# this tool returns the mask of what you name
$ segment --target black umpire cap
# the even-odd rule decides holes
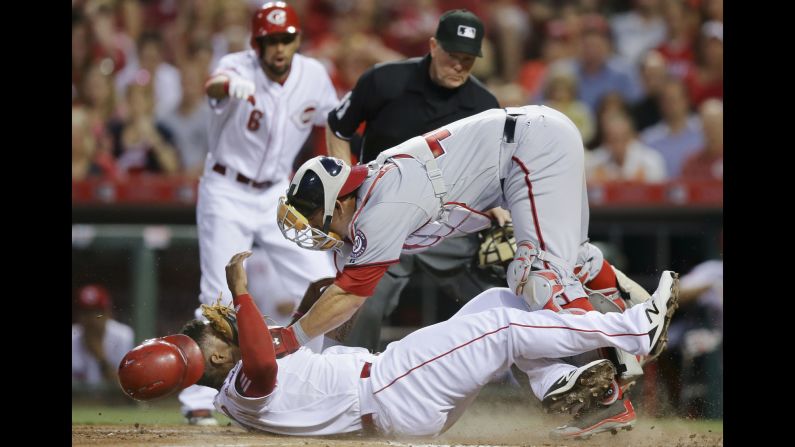
[[[484,27],[482,22],[476,15],[465,9],[449,10],[441,15],[435,37],[445,51],[449,53],[454,52],[459,52],[482,57],[481,45],[484,34]]]

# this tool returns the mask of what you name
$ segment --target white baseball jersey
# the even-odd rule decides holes
[[[255,84],[255,93],[247,100],[232,98],[210,101],[212,111],[208,125],[209,147],[204,173],[200,181],[197,205],[197,226],[199,238],[201,272],[200,303],[211,304],[222,294],[226,305],[231,301],[225,278],[225,266],[234,254],[251,249],[254,242],[269,259],[263,260],[270,268],[257,277],[257,283],[267,284],[271,291],[264,299],[300,301],[309,282],[335,274],[330,254],[305,250],[284,239],[276,223],[277,201],[288,187],[294,161],[314,126],[323,126],[328,112],[337,105],[336,92],[324,67],[315,60],[296,53],[293,57],[290,72],[283,85],[268,78],[261,67],[255,52],[251,50],[223,56],[213,74],[247,79]],[[215,390],[192,385],[180,394],[183,412],[201,409],[211,409]],[[258,183],[271,181],[270,187],[258,188],[237,180],[241,175]],[[223,174],[213,170],[217,163],[223,166]],[[203,318],[198,307],[195,312],[196,318]]]
[[[319,355],[301,347],[297,352],[277,360],[278,368],[276,387],[270,395],[258,399],[240,396],[234,385],[242,363],[232,369],[215,400],[215,407],[244,428],[289,435],[325,435],[354,432],[363,428],[362,416],[370,414],[377,430],[386,435],[431,436],[442,433],[455,423],[485,384],[514,364],[532,375],[553,367],[573,369],[556,359],[607,346],[617,347],[638,354],[648,353],[650,324],[645,316],[646,305],[636,306],[624,313],[570,315],[544,310],[530,313],[520,308],[522,300],[506,288],[492,288],[467,303],[469,312],[464,310],[449,320],[421,329],[390,345],[379,355],[368,354],[363,348],[331,347]],[[369,377],[363,370],[364,362],[371,362]]]
[[[210,154],[214,160],[258,182],[267,180],[278,181],[286,178],[291,174],[294,160],[312,130],[312,126],[324,126],[328,112],[336,106],[338,101],[335,90],[325,68],[317,61],[297,53],[293,56],[290,73],[283,85],[267,78],[253,49],[224,56],[213,74],[246,79],[254,83],[256,89],[252,100],[240,100],[229,98],[209,101],[214,112],[209,124]]]
[[[96,358],[89,352],[84,343],[84,328],[78,324],[72,324],[72,380],[78,382],[91,385],[99,384],[105,380]],[[134,347],[134,334],[132,328],[115,320],[109,319],[106,322],[105,333],[103,341],[103,350],[107,362],[112,365],[118,365],[126,353]]]
[[[380,268],[385,264],[397,262],[401,253],[420,251],[445,239],[479,231],[490,226],[490,219],[482,213],[501,204],[511,212],[517,241],[531,241],[533,245],[555,256],[560,260],[537,261],[539,267],[553,269],[562,279],[569,299],[586,296],[581,285],[572,273],[580,244],[587,239],[588,206],[585,185],[583,142],[575,125],[560,112],[545,106],[526,106],[511,111],[524,113],[518,116],[512,142],[503,142],[507,112],[503,109],[492,109],[452,123],[428,134],[410,139],[390,151],[412,151],[427,148],[434,154],[447,190],[444,206],[440,203],[424,165],[416,158],[396,156],[372,171],[357,193],[357,209],[350,226],[347,243],[336,258],[338,270],[366,267]],[[353,281],[338,280],[338,284],[347,291]]]

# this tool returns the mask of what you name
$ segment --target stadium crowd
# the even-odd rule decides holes
[[[328,70],[341,98],[365,70],[377,63],[424,55],[442,11],[466,7],[484,20],[487,36],[473,72],[504,106],[543,103],[565,112],[578,126],[588,147],[587,172],[589,182],[624,181],[655,182],[676,179],[722,179],[723,134],[723,9],[721,0],[490,0],[305,0],[288,2],[300,13],[304,33],[301,52],[320,59]],[[221,56],[248,48],[251,12],[261,5],[262,0],[72,0],[72,178],[77,181],[94,175],[118,179],[145,173],[199,177],[207,150],[206,115],[210,112],[202,85]],[[307,156],[325,151],[322,132],[315,132],[306,145]]]

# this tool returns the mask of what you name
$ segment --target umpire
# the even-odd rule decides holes
[[[366,123],[358,158],[363,163],[373,160],[379,153],[415,136],[420,135],[455,121],[499,106],[495,97],[470,73],[477,57],[482,57],[481,46],[485,28],[479,18],[466,9],[446,11],[441,17],[435,35],[429,39],[430,53],[423,57],[376,65],[361,76],[353,90],[345,95],[336,109],[329,112],[326,130],[326,139],[329,154],[350,163],[355,133],[362,122]],[[465,302],[487,288],[498,284],[488,284],[475,275],[469,267],[479,246],[477,235],[450,239],[419,254],[401,256],[399,263],[392,265],[379,283],[374,293],[361,308],[354,324],[344,341],[345,345],[365,347],[374,352],[378,349],[382,320],[396,308],[401,292],[419,267],[433,276],[435,284],[452,286],[458,298]]]

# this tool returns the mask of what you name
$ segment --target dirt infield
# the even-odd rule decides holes
[[[469,445],[542,446],[655,447],[659,446],[682,447],[707,447],[723,445],[723,428],[720,422],[707,423],[672,419],[640,418],[631,432],[623,431],[615,435],[608,433],[599,434],[586,441],[556,441],[549,438],[547,434],[550,428],[565,423],[567,417],[539,414],[535,409],[514,405],[485,404],[474,405],[449,432],[439,438],[411,439],[378,439],[355,436],[314,438],[287,437],[247,432],[234,426],[208,427],[198,427],[185,425],[163,425],[135,423],[123,423],[111,425],[72,424],[72,445],[77,446],[114,446],[119,447],[136,446],[312,446],[332,447],[347,446],[378,446],[411,447],[454,445]]]

